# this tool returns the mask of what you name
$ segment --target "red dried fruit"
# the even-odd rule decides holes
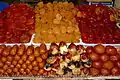
[[[103,68],[101,70],[101,74],[105,76],[111,75],[110,74],[110,70]]]
[[[95,46],[94,47],[94,51],[99,54],[103,54],[105,51],[105,47],[103,45],[99,44]]]
[[[112,75],[120,75],[120,69],[117,67],[114,67],[114,69],[113,67],[111,71]]]
[[[98,76],[100,74],[100,70],[95,68],[90,68],[90,75],[94,76]]]
[[[86,53],[88,53],[88,54],[93,52],[93,47],[92,46],[88,46],[86,49]]]
[[[104,62],[108,61],[109,60],[109,56],[106,54],[102,54],[100,57],[100,59]]]
[[[98,61],[99,59],[99,55],[96,53],[90,53],[89,55],[91,60],[94,61]]]
[[[97,62],[93,62],[92,65],[94,68],[101,68],[103,66],[103,62],[101,61],[95,61]]]
[[[117,49],[115,47],[111,46],[106,46],[106,53],[109,55],[116,55],[117,53]]]
[[[108,61],[104,63],[103,66],[105,68],[110,70],[111,69],[114,67],[114,63],[112,61]]]

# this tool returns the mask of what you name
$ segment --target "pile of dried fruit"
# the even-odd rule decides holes
[[[47,62],[44,69],[47,71],[49,71],[53,70],[57,73],[55,74],[62,75],[66,75],[66,74],[70,75],[74,74],[72,75],[88,75],[89,73],[89,68],[90,68],[92,63],[91,60],[90,61],[87,55],[84,51],[85,50],[83,46],[81,45],[76,45],[73,43],[72,43],[67,47],[66,43],[64,42],[60,42],[59,47],[57,44],[53,43],[51,44],[49,52],[50,53],[52,54],[49,54],[46,62]]]
[[[31,46],[26,47],[25,45],[19,45],[21,46],[15,45],[13,47],[2,45],[0,45],[0,75],[5,76],[12,76],[18,75],[16,76],[24,75],[22,76],[31,75],[35,76],[40,75],[89,75],[96,76],[105,75],[103,76],[110,75],[120,75],[120,48],[116,49],[115,47],[111,46],[106,46],[106,47],[100,44],[97,45],[93,47],[91,46],[89,46],[86,48],[81,45],[76,45],[73,43],[71,43],[68,47],[65,42],[60,42],[59,46],[55,43],[51,43],[51,44],[48,50],[47,47],[43,42],[40,46],[38,46],[36,47],[31,45]]]
[[[56,3],[58,2],[56,2],[44,4],[41,2],[40,2],[36,5],[35,10],[35,14],[36,12],[35,16],[36,20],[35,21],[35,36],[34,41],[35,43],[44,42],[59,42],[63,41],[68,42],[79,42],[80,36],[79,27],[78,29],[78,24],[75,19],[75,16],[77,12],[76,8],[75,8],[73,3],[63,2]]]
[[[29,42],[34,31],[34,13],[33,8],[25,4],[21,4],[23,3],[19,4],[13,4],[9,7],[5,8],[0,14],[0,43],[25,43]]]
[[[0,75],[3,76],[8,76],[6,75],[10,76],[15,75],[17,76],[24,75],[22,76],[27,75],[44,75],[46,71],[42,68],[44,68],[46,59],[48,55],[48,53],[46,53],[47,49],[46,50],[46,45],[42,44],[41,43],[40,47],[33,48],[35,47],[33,46],[24,47],[26,46],[24,45],[19,45],[21,46],[14,45],[13,47],[2,45],[0,45],[0,56],[1,54],[0,59]],[[49,72],[52,74],[55,72],[53,71]]]
[[[118,53],[116,48],[112,46],[106,46],[106,47],[102,45],[98,44],[100,45],[97,45],[93,47],[90,46],[86,48],[86,52],[87,52],[90,58],[91,61],[92,59],[92,65],[90,69],[90,75],[96,76],[101,75],[105,76],[112,75],[120,75],[120,54]]]
[[[114,16],[115,12],[114,14],[113,10],[110,10],[112,9],[106,6],[104,6],[100,4],[99,5],[95,6],[97,5],[83,5],[77,6],[78,11],[76,19],[78,21],[81,34],[82,40],[83,42],[88,43],[109,43],[107,44],[111,43],[113,44],[117,43],[120,43],[120,28],[116,26],[116,18]]]

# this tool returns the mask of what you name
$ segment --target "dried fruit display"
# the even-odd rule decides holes
[[[116,15],[114,15],[118,13],[115,13],[115,11],[109,7],[99,4],[100,5],[95,6],[97,5],[83,5],[77,6],[78,12],[76,17],[76,21],[79,23],[79,27],[81,34],[82,41],[85,43],[102,43],[106,44],[104,43],[111,44],[116,44],[120,43],[120,29],[118,26],[117,28],[116,22],[117,24]]]
[[[88,52],[87,54],[89,55],[90,59],[91,61],[92,59],[92,65],[90,69],[90,75],[95,76],[102,76],[100,75],[104,76],[108,76],[111,75],[115,76],[120,75],[120,67],[119,62],[120,64],[119,60],[120,62],[120,55],[118,51],[116,50],[118,49],[113,46],[104,46],[100,44],[97,45],[93,47],[90,47],[90,46],[86,48],[86,52]],[[103,52],[102,54],[100,53]],[[92,53],[89,53],[90,52]]]
[[[22,3],[18,4],[14,3],[15,4],[10,4],[12,5],[8,7],[3,10],[0,14],[0,34],[1,32],[0,37],[0,43],[28,43],[31,39],[31,37],[34,31],[34,13],[33,8],[26,4]]]
[[[76,75],[88,75],[89,73],[89,68],[90,68],[92,63],[91,60],[90,61],[87,55],[84,51],[84,47],[81,45],[76,45],[73,43],[72,43],[67,47],[66,43],[64,42],[60,42],[59,47],[57,44],[53,43],[51,44],[49,52],[50,53],[52,54],[49,54],[46,62],[47,62],[44,69],[47,71],[51,71],[52,70],[56,72],[56,74],[61,75],[73,75],[71,74]]]
[[[35,18],[35,35],[34,42],[36,43],[45,42],[49,43],[47,42],[57,42],[59,43],[60,41],[71,42],[79,42],[80,36],[79,27],[78,29],[78,24],[75,19],[75,16],[77,12],[76,8],[75,8],[73,3],[63,2],[57,2],[42,4],[44,3],[40,2],[36,5],[35,10],[35,14],[36,12],[35,16],[36,20]]]
[[[52,42],[50,46],[45,46],[47,45],[43,43],[42,42],[40,46],[35,46],[31,45],[27,46],[23,45],[16,45],[12,46],[0,45],[0,55],[1,53],[0,60],[0,76],[28,76],[28,75],[32,76],[51,75],[75,75],[90,76],[88,75],[97,76],[105,76],[114,75],[112,76],[120,75],[120,56],[119,51],[120,47],[108,46],[104,46],[101,44],[96,45],[92,47],[92,46],[85,47],[82,45],[76,45],[73,43],[72,43],[69,45],[68,45],[64,42],[60,42],[59,44],[53,43]]]
[[[43,56],[48,57],[45,55],[48,55],[48,53],[40,53],[41,49],[43,51],[46,46],[45,44],[41,44],[39,47],[35,47],[31,45],[31,46],[26,47],[25,45],[14,45],[13,47],[2,45],[0,45],[0,49],[1,53],[0,54],[1,54],[0,59],[0,76],[18,76],[23,75],[21,76],[32,75],[41,75],[40,71],[43,70],[42,74],[48,71],[44,70],[44,69],[46,58],[42,57]],[[52,70],[50,74],[52,74],[55,72],[53,71]],[[45,52],[47,51],[46,49]],[[37,57],[36,55],[37,53]]]
[[[1,54],[0,59],[0,76],[17,76],[24,75],[22,76],[31,75],[35,76],[40,75],[56,75],[56,74],[60,75],[64,75],[70,73],[76,75],[76,74],[83,75],[88,75],[89,73],[89,68],[90,68],[92,63],[89,59],[86,53],[85,52],[85,48],[81,45],[76,45],[73,43],[72,43],[67,47],[66,43],[64,42],[60,42],[60,44],[58,45],[55,43],[51,43],[50,47],[51,48],[47,49],[47,46],[43,43],[39,46],[36,47],[32,45],[26,47],[25,45],[19,45],[10,46],[0,45],[0,50]]]

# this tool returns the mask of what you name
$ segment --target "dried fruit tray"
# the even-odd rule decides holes
[[[120,78],[120,76],[89,76],[73,75],[57,75],[37,76],[30,75],[28,76],[4,76],[6,77],[2,76],[0,78],[11,78],[11,79],[15,78],[13,79],[18,78],[16,79],[21,78],[19,79],[24,78],[24,79],[33,78],[37,78],[35,79],[39,78],[43,78],[41,79],[46,78],[47,80],[47,78],[51,79],[58,78],[67,78],[67,79],[71,78],[80,79],[78,78],[83,79],[81,78],[86,79],[104,79],[102,78],[106,79],[110,79],[111,78],[116,79]],[[12,50],[10,49],[14,47],[18,47],[20,45],[21,47],[21,45],[25,45],[26,50],[25,48],[26,53],[30,54],[28,53],[30,53],[29,51],[27,52],[28,47],[29,48],[35,51],[36,50],[38,50],[38,49],[42,43],[34,43],[33,41],[35,34],[33,34],[31,39],[29,43],[21,43],[5,44],[6,43],[0,44],[1,45],[11,46],[11,48],[9,46],[7,50],[9,49],[9,50],[14,52],[16,50]],[[42,55],[42,59],[43,59],[45,58],[45,61],[43,62],[47,62],[46,59],[50,59],[47,57],[46,57],[46,54],[47,54],[48,57],[48,53],[46,53],[42,54],[41,53],[39,57],[35,58],[34,62],[33,60],[32,62],[33,56],[34,52],[35,53],[34,51],[31,55],[32,55],[29,60],[31,60],[31,63],[29,64],[36,65],[36,63],[35,63],[37,58],[38,58],[38,62],[39,61],[42,63],[39,58],[40,56],[41,57]],[[85,48],[89,46],[93,46],[93,47],[97,45],[98,44],[89,44],[83,43],[81,39],[80,38],[80,42],[79,43],[75,43],[75,45],[83,45],[84,49]],[[106,46],[113,46],[117,48],[119,47],[120,49],[120,44],[101,44],[105,47]],[[4,58],[6,58],[9,60],[11,59],[11,55],[6,54],[7,53],[4,49],[4,55],[7,55],[7,57],[6,56],[1,56],[4,57],[2,60],[2,61],[6,61],[5,60]],[[19,61],[18,60],[17,65],[18,63],[21,64],[22,67],[26,68],[26,63],[24,64],[23,62]],[[51,47],[51,43],[45,43],[46,47],[49,49]],[[20,61],[22,57],[24,54],[22,53],[23,55],[22,54],[21,56],[21,51],[18,52],[20,53],[18,57],[17,55],[17,59],[19,57]],[[10,64],[14,61],[11,61],[11,63],[9,62],[2,62],[8,65]],[[66,45],[68,48],[70,44],[71,46],[71,43],[66,43]],[[8,73],[11,73],[11,69],[9,70],[8,68]],[[13,64],[17,63],[16,62],[15,59]],[[108,63],[113,64],[113,62],[108,62],[107,65]],[[118,64],[120,67],[120,63],[115,63]],[[35,70],[39,68],[35,67]],[[55,43],[58,45],[59,45],[59,43]],[[65,50],[63,46],[62,48],[64,50]],[[1,67],[3,65],[1,64],[0,64]],[[40,64],[40,66],[42,65],[44,64]],[[13,69],[13,65],[11,66]],[[2,71],[1,69],[0,67],[0,71]],[[20,69],[21,71],[24,69]],[[22,49],[23,47],[25,46],[22,46]],[[81,55],[80,53],[79,57]],[[31,56],[30,55],[28,56],[27,57]],[[97,59],[99,57],[98,55]],[[29,63],[29,62],[30,61],[26,62]],[[116,70],[116,69],[117,68],[113,69]],[[14,69],[15,71],[17,70],[15,69]],[[98,72],[97,69],[96,72]],[[104,69],[103,73],[105,71]],[[111,65],[114,66],[116,65]],[[6,70],[6,65],[5,68]],[[94,68],[93,71],[95,70]],[[32,72],[35,73],[37,72]],[[33,49],[35,48],[35,50]],[[2,51],[1,54],[2,55]],[[11,52],[9,53],[11,54]],[[17,51],[16,53],[18,53]],[[76,59],[75,57],[74,59]],[[17,67],[19,67],[18,65]],[[29,68],[31,68],[30,66]],[[16,45],[18,46],[15,46]],[[13,56],[12,57],[13,59]],[[105,66],[106,68],[106,65]]]
[[[109,78],[115,79],[119,79],[120,77],[120,76],[88,76],[74,75],[50,75],[44,76],[46,75],[41,76],[43,75],[39,76],[28,75],[26,76],[19,76],[15,75],[17,76],[1,76],[0,78],[7,78],[11,79],[9,78],[14,79],[18,79],[18,78],[22,79],[20,78],[25,79],[39,79],[37,78],[42,79],[49,79],[47,78],[52,79],[57,79],[55,78],[59,79],[57,78],[70,79],[80,79],[78,78],[83,79],[104,79],[102,78],[107,79],[111,79]],[[89,46],[94,46],[97,44],[87,44],[75,43],[75,45],[83,45],[84,47],[85,48]],[[42,44],[35,44],[33,45],[32,42],[31,43],[25,44],[23,44],[27,47],[28,46],[34,45],[32,46],[35,47],[33,48],[38,47]],[[74,45],[71,43],[72,44],[68,43],[67,42],[67,46],[69,49],[71,44],[71,49],[72,49]],[[15,45],[22,45],[20,44],[4,44],[7,46],[12,46],[13,47]],[[50,45],[53,45],[51,44],[46,44],[46,46],[49,50],[50,49]],[[120,48],[120,45],[115,45],[116,48]],[[108,46],[108,44],[104,44],[104,46]],[[113,46],[112,44],[111,46]],[[33,53],[34,55],[34,52]]]

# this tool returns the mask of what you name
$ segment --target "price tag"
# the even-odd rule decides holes
[[[113,2],[89,2],[89,6],[90,5],[94,4],[97,5],[101,3],[103,5],[109,6],[112,7],[113,6]]]

